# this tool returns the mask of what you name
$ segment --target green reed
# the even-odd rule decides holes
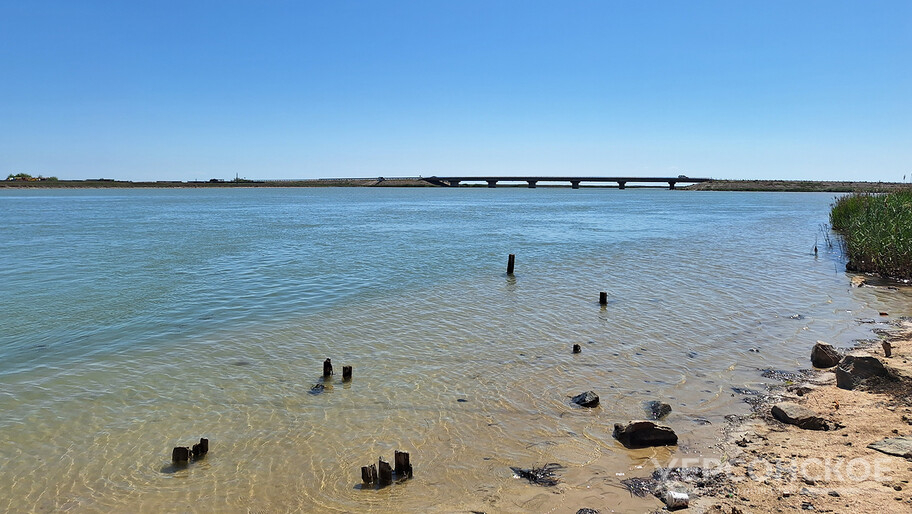
[[[843,238],[844,248],[851,267],[859,271],[877,273],[884,276],[905,279],[912,279],[912,189],[883,194],[859,193],[839,197],[832,206],[830,217],[830,224]]]

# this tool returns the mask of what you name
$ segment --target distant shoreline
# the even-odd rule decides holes
[[[0,188],[11,189],[63,189],[102,188],[183,188],[292,187],[298,188],[329,187],[445,187],[432,184],[420,178],[340,178],[335,179],[281,180],[195,181],[142,181],[138,182],[107,179],[23,181],[0,181]],[[768,192],[830,192],[839,193],[862,192],[886,192],[912,188],[912,184],[896,182],[759,180],[713,180],[708,182],[679,187],[682,191],[745,191]],[[614,186],[580,184],[582,188],[618,188]],[[527,188],[526,184],[499,184],[498,187],[512,187]],[[540,188],[556,187],[569,188],[566,184],[554,185],[540,184]],[[486,187],[486,184],[464,184],[457,187]],[[656,188],[656,186],[631,186],[626,188]]]

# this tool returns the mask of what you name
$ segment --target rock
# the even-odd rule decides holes
[[[599,514],[599,511],[598,511],[594,509],[585,508],[581,508],[575,513],[578,514]]]
[[[588,391],[575,396],[574,396],[571,401],[583,407],[594,407],[598,406],[599,402],[599,398],[597,394],[592,391]]]
[[[814,367],[821,368],[830,368],[838,365],[842,355],[830,344],[822,341],[817,341],[811,352],[811,361]]]
[[[836,370],[836,381],[839,388],[850,390],[853,389],[862,382],[872,377],[886,377],[890,375],[878,358],[872,356],[860,355],[846,355],[840,362]]]
[[[644,447],[676,445],[678,438],[674,431],[669,427],[657,424],[651,421],[643,420],[635,420],[624,425],[619,423],[614,425],[613,436],[626,447],[631,448],[640,448]]]
[[[869,444],[868,447],[886,454],[896,456],[907,458],[912,458],[912,437],[906,437],[888,438],[881,441]]]
[[[816,413],[805,407],[794,403],[782,402],[773,406],[771,410],[772,415],[778,420],[784,423],[794,425],[807,430],[830,430],[829,423],[823,418],[819,417]]]
[[[653,420],[660,420],[666,417],[672,410],[671,406],[666,403],[658,401],[646,401],[645,406],[646,410]]]
[[[775,419],[787,424],[791,424],[803,429],[814,430],[828,430],[826,420],[820,417],[813,411],[805,407],[798,404],[786,402],[782,402],[775,405],[771,408],[771,413]]]
[[[866,278],[862,276],[856,275],[851,278],[851,286],[854,287],[864,287],[866,284]],[[848,270],[848,266],[847,264],[847,268]]]

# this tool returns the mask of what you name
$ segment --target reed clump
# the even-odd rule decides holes
[[[845,252],[849,261],[846,268],[855,271],[876,273],[886,277],[902,279],[912,279],[912,189],[883,194],[857,193],[838,198],[832,206],[830,217],[830,223],[833,229],[841,235]]]

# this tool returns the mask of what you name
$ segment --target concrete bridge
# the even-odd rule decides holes
[[[512,176],[479,176],[421,177],[425,181],[437,185],[449,187],[457,187],[463,182],[486,182],[489,188],[495,188],[498,182],[526,182],[529,188],[535,188],[538,182],[569,182],[572,189],[578,189],[581,182],[594,183],[617,183],[618,189],[624,189],[628,183],[667,183],[670,189],[675,189],[675,185],[679,183],[691,184],[712,181],[708,178],[694,178],[681,175],[675,177],[593,177],[545,176],[532,177]]]

